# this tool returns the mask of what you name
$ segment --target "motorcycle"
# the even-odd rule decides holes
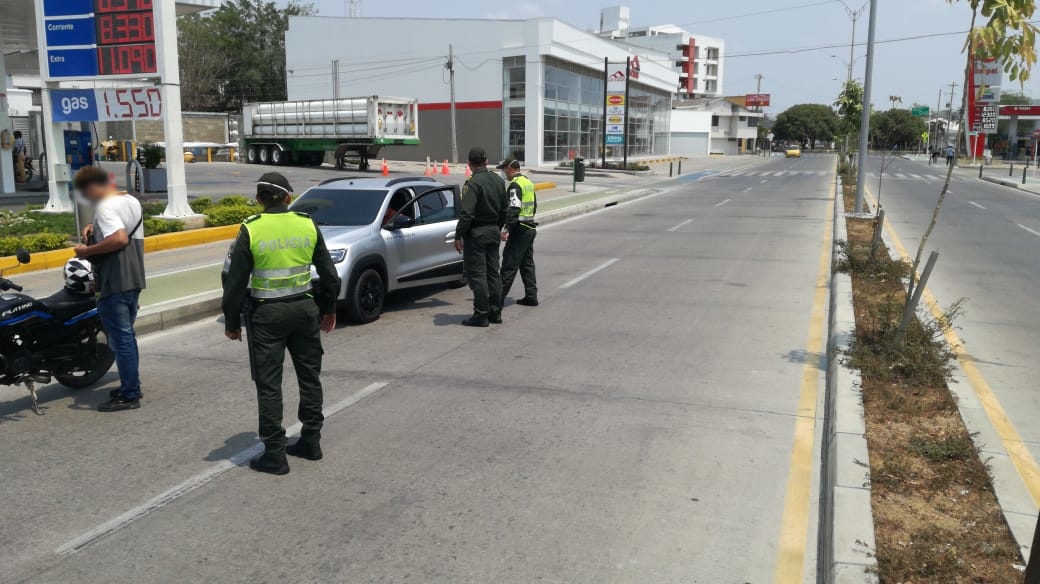
[[[48,384],[53,379],[69,389],[82,389],[92,386],[108,373],[114,362],[114,356],[104,337],[95,298],[92,294],[75,294],[64,289],[44,299],[38,299],[19,293],[24,289],[2,275],[14,265],[0,271],[0,385],[24,385],[31,397],[33,410],[38,416],[43,414],[36,391],[36,384]],[[19,264],[30,263],[30,254],[21,248],[16,255]]]
[[[23,169],[25,176],[25,182],[30,182],[35,174],[35,170],[33,164],[32,157],[26,156],[24,160],[24,165]]]

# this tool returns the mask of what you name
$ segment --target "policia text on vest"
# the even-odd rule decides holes
[[[280,475],[289,473],[287,454],[315,461],[323,458],[320,445],[323,397],[320,375],[323,355],[320,331],[331,332],[336,325],[336,303],[340,288],[340,281],[320,231],[308,216],[287,210],[292,190],[287,180],[278,173],[267,173],[258,182],[257,199],[264,208],[263,213],[246,219],[234,245],[224,289],[223,304],[226,334],[230,340],[241,340],[243,316],[246,324],[251,366],[258,397],[258,433],[265,446],[264,454],[249,463],[254,470]],[[303,427],[299,441],[288,447],[283,426],[282,380],[284,355],[288,349],[297,373],[300,396],[298,416]],[[317,285],[312,284],[311,265],[318,273]]]
[[[525,306],[538,306],[538,293],[534,255],[534,243],[537,233],[536,213],[537,209],[537,196],[534,183],[521,173],[519,160],[508,158],[497,167],[504,171],[510,183],[507,189],[509,207],[504,236],[506,243],[503,253],[501,272],[503,298],[508,294],[519,271],[524,286],[525,296],[516,303]]]

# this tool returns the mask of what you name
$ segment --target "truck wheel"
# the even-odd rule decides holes
[[[368,268],[361,271],[354,279],[347,292],[346,307],[349,320],[359,324],[364,324],[372,322],[378,319],[382,313],[386,291],[386,287],[380,272],[373,268]]]
[[[271,164],[276,165],[282,165],[285,161],[288,155],[288,153],[284,151],[277,147],[271,147]]]
[[[257,164],[258,160],[258,146],[252,145],[247,148],[246,155],[246,160],[248,164]]]
[[[271,158],[271,149],[268,147],[260,147],[259,152],[259,162],[266,165],[270,164]]]

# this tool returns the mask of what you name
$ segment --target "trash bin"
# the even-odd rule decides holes
[[[584,182],[585,180],[586,172],[585,159],[577,156],[574,160],[574,182]]]

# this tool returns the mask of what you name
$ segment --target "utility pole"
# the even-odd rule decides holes
[[[878,0],[870,0],[868,34],[864,82],[863,103],[860,128],[856,195],[854,212],[858,214],[863,212],[867,160],[868,138],[871,114],[870,110],[875,46],[875,38]]]
[[[455,75],[453,45],[449,43],[449,52],[448,61],[445,67],[449,72],[450,94],[450,120],[451,142],[451,150],[452,160],[454,164],[458,164],[459,159],[458,154],[457,135],[456,102]]]
[[[337,101],[340,97],[340,78],[339,59],[335,59],[331,61],[332,66],[332,70],[333,98]]]
[[[361,18],[362,0],[347,0],[347,15],[352,18]]]
[[[761,94],[762,81],[764,78],[762,74],[757,74],[753,77],[756,79],[756,94]],[[757,111],[760,112],[763,110],[761,105],[757,107]]]
[[[844,8],[851,20],[852,26],[851,30],[850,53],[848,65],[847,82],[851,82],[853,79],[854,52],[856,33],[857,21],[867,6],[867,2],[857,10],[853,11],[845,2],[841,2]]]
[[[938,148],[938,123],[941,118],[941,110],[942,90],[940,87],[938,94],[937,103],[934,115],[934,119],[935,127],[931,131],[932,136],[934,136],[931,141],[933,148]],[[945,135],[946,130],[944,130],[944,139]]]
[[[953,110],[954,97],[956,88],[959,84],[955,82],[951,82],[949,95],[950,99],[948,103],[947,128],[946,136],[948,136],[952,128]],[[958,144],[953,144],[955,151],[958,148]]]

